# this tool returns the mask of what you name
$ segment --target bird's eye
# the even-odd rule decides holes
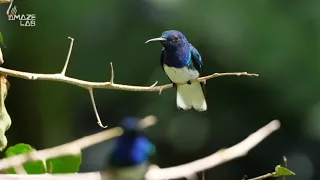
[[[179,37],[173,37],[173,41],[178,41],[179,39]]]

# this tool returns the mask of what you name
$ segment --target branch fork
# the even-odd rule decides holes
[[[61,73],[51,74],[44,74],[25,72],[8,69],[0,67],[0,72],[14,77],[21,78],[29,80],[37,80],[56,81],[70,84],[78,86],[88,90],[89,92],[94,111],[96,116],[98,125],[103,128],[105,128],[108,126],[103,125],[96,106],[93,93],[93,89],[97,88],[106,89],[111,89],[127,91],[153,92],[159,92],[160,95],[162,91],[173,87],[173,84],[159,85],[157,87],[158,81],[150,86],[134,86],[130,85],[118,84],[114,83],[114,68],[112,62],[110,62],[111,73],[109,82],[93,82],[69,77],[65,75],[67,70],[73,47],[74,42],[74,38],[68,37],[70,44],[68,54],[63,68]],[[234,73],[215,73],[211,75],[205,76],[191,81],[191,83],[198,82],[202,82],[206,83],[207,80],[210,79],[223,76],[247,76],[251,77],[254,76],[258,76],[258,74],[253,74],[245,72],[236,72]],[[187,83],[180,83],[177,85],[183,85]]]

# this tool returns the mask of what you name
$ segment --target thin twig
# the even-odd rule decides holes
[[[277,172],[273,172],[271,173],[270,173],[260,176],[250,179],[247,180],[261,180],[272,177],[278,177],[276,173]]]
[[[65,76],[65,75],[69,61],[71,54],[73,46],[74,39],[71,37],[69,37],[67,38],[71,40],[69,50],[65,64],[63,69],[61,73],[61,75]]]
[[[287,159],[284,155],[283,157],[284,167],[287,168]],[[284,176],[283,175],[282,180],[285,180],[286,178],[286,176]]]
[[[0,64],[3,64],[4,62],[2,51],[0,46]]]
[[[202,180],[205,180],[205,171],[206,170],[202,171]]]
[[[18,165],[20,165],[30,161],[40,161],[44,159],[49,159],[57,157],[61,157],[69,155],[75,155],[80,154],[81,150],[93,145],[104,141],[121,135],[123,131],[121,128],[117,127],[107,130],[88,136],[82,138],[65,144],[48,149],[41,150],[32,152],[31,153],[14,156],[0,160],[0,171],[2,171]]]
[[[101,121],[97,108],[95,102],[93,93],[93,89],[91,88],[90,87],[89,92],[90,96],[93,107],[97,120],[98,125],[103,128],[105,128],[108,126],[104,126]]]
[[[2,0],[1,3],[9,3],[10,1],[10,4],[6,12],[6,13],[9,19],[9,12],[12,6],[14,0],[9,1],[11,0]]]
[[[114,82],[114,71],[112,62],[110,62],[111,72],[110,84],[113,84]]]
[[[268,173],[264,175],[259,176],[254,178],[248,179],[246,180],[261,180],[272,177],[278,177],[277,173],[275,172],[271,172],[273,173]],[[287,166],[287,158],[284,156],[283,155],[284,166],[282,166],[286,168]],[[285,177],[287,176],[282,176],[282,180],[285,180]]]
[[[261,128],[257,131],[250,135],[244,140],[237,144],[229,148],[220,150],[217,152],[211,155],[201,159],[185,164],[173,167],[160,169],[151,169],[147,172],[145,176],[146,180],[155,180],[172,179],[176,179],[186,177],[190,175],[216,166],[231,160],[244,156],[253,148],[272,133],[280,128],[280,122],[277,120],[273,120],[273,121]]]

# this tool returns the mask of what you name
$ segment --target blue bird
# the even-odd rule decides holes
[[[109,160],[108,159],[107,175],[111,177],[112,180],[143,180],[144,175],[148,168],[148,162],[149,156],[155,152],[155,148],[153,144],[144,136],[139,124],[140,120],[137,118],[127,117],[123,120],[121,125],[124,131],[123,135],[116,139],[114,147],[111,152]]]
[[[207,105],[204,92],[205,88],[203,82],[197,82],[191,83],[191,81],[200,77],[203,76],[203,65],[201,57],[197,49],[193,45],[189,43],[185,36],[180,32],[176,30],[169,30],[162,33],[161,37],[148,40],[146,43],[153,42],[160,42],[163,46],[160,59],[161,65],[167,75],[174,86],[177,90],[176,102],[179,109],[185,110],[189,110],[192,108],[200,112],[203,112],[207,110]],[[183,85],[176,85],[180,83],[188,83]]]

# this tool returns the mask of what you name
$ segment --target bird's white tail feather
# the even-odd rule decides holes
[[[195,110],[200,111],[205,111],[207,110],[207,106],[204,94],[200,83],[198,82],[194,83],[190,84],[192,85],[184,84],[186,85],[178,85],[177,88],[177,106],[182,109],[184,110],[188,110],[192,108],[192,106]]]

